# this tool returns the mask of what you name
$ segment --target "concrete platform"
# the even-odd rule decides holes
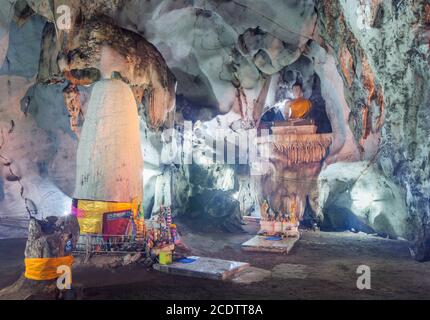
[[[301,237],[291,237],[283,239],[279,241],[274,241],[266,240],[267,236],[258,236],[258,235],[242,244],[242,249],[246,251],[259,252],[267,252],[287,254],[291,251],[295,244],[299,239]]]
[[[230,261],[212,258],[191,256],[187,258],[197,259],[195,262],[189,263],[185,263],[175,262],[169,265],[154,264],[153,268],[158,271],[174,275],[202,278],[216,280],[224,280],[228,279],[238,272],[250,266],[249,263]]]

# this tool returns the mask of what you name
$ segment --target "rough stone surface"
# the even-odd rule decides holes
[[[187,210],[187,214],[185,217],[195,220],[194,223],[196,227],[205,229],[210,228],[220,229],[226,231],[239,231],[241,228],[241,217],[239,201],[234,198],[232,192],[217,190],[205,190],[204,192],[197,194],[189,199],[189,206]],[[209,222],[209,226],[198,227],[199,224],[205,225]]]
[[[27,258],[48,258],[59,257],[67,255],[64,251],[66,243],[69,238],[72,240],[73,246],[76,246],[79,236],[79,225],[76,217],[70,215],[65,217],[54,217],[56,216],[47,217],[46,220],[42,220],[30,219],[27,244],[26,243],[25,256]]]
[[[386,236],[413,239],[414,222],[410,217],[407,211],[405,197],[400,187],[385,177],[375,166],[368,162],[340,163],[329,165],[320,175],[318,183],[319,197],[319,206],[317,214],[329,221],[325,223],[336,229],[351,229],[369,231],[368,226],[375,232]]]
[[[83,199],[107,201],[130,202],[134,200],[140,201],[143,195],[142,184],[142,169],[143,162],[142,158],[137,107],[131,89],[123,82],[119,80],[102,80],[94,84],[77,152],[76,179],[74,198]]]
[[[24,216],[28,213],[23,199],[28,198],[43,216],[64,213],[69,207],[73,189],[77,139],[69,128],[67,109],[61,98],[66,83],[51,83],[50,87],[35,83],[35,76],[51,75],[51,82],[66,80],[77,83],[84,120],[91,87],[84,87],[104,73],[116,71],[115,76],[130,83],[139,108],[142,148],[145,154],[144,185],[145,213],[150,216],[164,202],[171,203],[175,213],[186,214],[190,199],[210,191],[223,192],[231,199],[238,199],[240,215],[257,209],[261,189],[250,180],[246,169],[227,166],[208,166],[204,156],[198,156],[203,162],[195,167],[176,165],[169,154],[182,138],[179,130],[184,120],[191,120],[207,134],[218,128],[226,129],[232,138],[229,142],[239,148],[233,140],[239,131],[258,126],[260,112],[274,106],[288,90],[295,77],[303,79],[306,96],[317,95],[316,104],[320,106],[323,100],[334,138],[329,154],[323,166],[344,162],[371,161],[371,170],[390,187],[374,186],[383,194],[398,187],[395,198],[406,205],[406,211],[399,210],[392,214],[380,211],[379,215],[390,222],[381,224],[363,217],[364,211],[348,200],[335,201],[369,227],[378,229],[380,233],[402,235],[410,228],[415,245],[412,251],[419,261],[430,255],[429,146],[429,60],[430,21],[428,3],[424,0],[386,1],[332,1],[326,0],[308,1],[225,1],[201,0],[166,1],[66,0],[72,9],[72,26],[86,25],[70,35],[75,51],[49,57],[50,52],[60,52],[63,44],[52,39],[66,39],[66,32],[54,33],[54,8],[44,0],[10,1],[0,9],[0,92],[0,118],[5,140],[0,152],[12,164],[15,176],[3,165],[0,183],[0,206],[2,215]],[[167,83],[155,98],[141,86],[145,68],[141,61],[153,55],[135,51],[129,43],[144,43],[157,58],[152,61],[158,75],[167,76]],[[174,140],[155,131],[162,118],[166,127],[175,128]],[[173,113],[172,74],[177,80],[177,113]],[[330,215],[330,206],[323,189],[320,214]],[[346,174],[339,180],[353,181],[356,173],[340,170]],[[310,205],[317,212],[317,190],[313,190]],[[196,142],[189,148],[199,151],[211,149]],[[161,107],[152,110],[153,123],[149,109],[154,98]],[[333,190],[339,190],[340,183],[331,180]],[[60,66],[67,76],[56,77]],[[231,212],[235,217],[238,211],[234,203]],[[91,53],[91,58],[82,57],[79,53]],[[379,211],[372,205],[370,210],[374,215]],[[95,44],[93,52],[87,44]],[[115,70],[108,68],[115,61]]]
[[[169,265],[156,264],[152,267],[156,270],[167,273],[177,275],[217,280],[226,280],[231,278],[236,273],[249,267],[249,263],[202,257],[193,256],[188,258],[196,259],[191,263],[186,263],[174,262]]]
[[[430,75],[428,71],[430,58],[429,37],[429,23],[425,13],[426,1],[381,1],[363,2],[354,0],[345,2],[339,1],[317,1],[317,9],[320,13],[318,25],[324,45],[332,47],[334,52],[349,51],[352,57],[353,71],[350,75],[353,80],[351,87],[345,83],[345,91],[351,110],[350,126],[366,151],[366,141],[374,135],[380,135],[379,151],[375,159],[386,178],[392,180],[401,187],[403,195],[400,200],[405,201],[414,231],[416,247],[413,251],[418,261],[430,255],[429,217],[430,213],[430,191],[429,187],[430,178],[428,162],[429,152],[428,136],[430,131],[428,115]],[[363,112],[369,113],[363,118]]]

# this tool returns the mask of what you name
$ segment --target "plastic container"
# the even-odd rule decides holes
[[[159,258],[159,263],[163,265],[167,265],[172,263],[172,251],[160,251]]]

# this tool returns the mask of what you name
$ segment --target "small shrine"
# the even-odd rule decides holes
[[[260,229],[257,236],[242,245],[246,250],[280,252],[288,253],[300,236],[299,228],[300,222],[303,218],[307,198],[311,192],[312,184],[321,169],[321,162],[325,157],[332,142],[332,133],[317,134],[317,127],[312,121],[303,119],[294,120],[274,122],[271,127],[271,139],[259,140],[260,143],[270,144],[270,161],[272,169],[268,174],[261,177],[263,198],[260,204]]]
[[[300,165],[312,163],[319,163],[325,156],[332,141],[332,133],[317,134],[317,126],[310,122],[302,121],[288,121],[284,123],[277,123],[272,127],[273,137],[273,142],[274,159],[278,159],[282,158],[284,163],[289,167],[296,165],[300,166]]]

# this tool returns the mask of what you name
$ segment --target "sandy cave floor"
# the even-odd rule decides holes
[[[85,299],[426,299],[430,298],[430,262],[420,263],[410,259],[407,242],[384,239],[368,235],[348,232],[323,232],[303,231],[302,237],[289,255],[281,255],[270,253],[253,253],[241,251],[240,244],[255,235],[256,226],[251,223],[245,227],[248,232],[236,234],[217,233],[207,234],[192,232],[183,226],[182,230],[182,239],[192,250],[192,254],[248,262],[253,266],[244,271],[231,281],[217,281],[169,275],[137,265],[126,266],[113,269],[78,265],[74,267],[73,281],[82,288],[80,298]],[[26,239],[2,239],[0,243],[0,289],[13,283],[23,271],[23,255]],[[371,290],[358,290],[356,286],[357,277],[356,268],[363,263],[371,268]]]

